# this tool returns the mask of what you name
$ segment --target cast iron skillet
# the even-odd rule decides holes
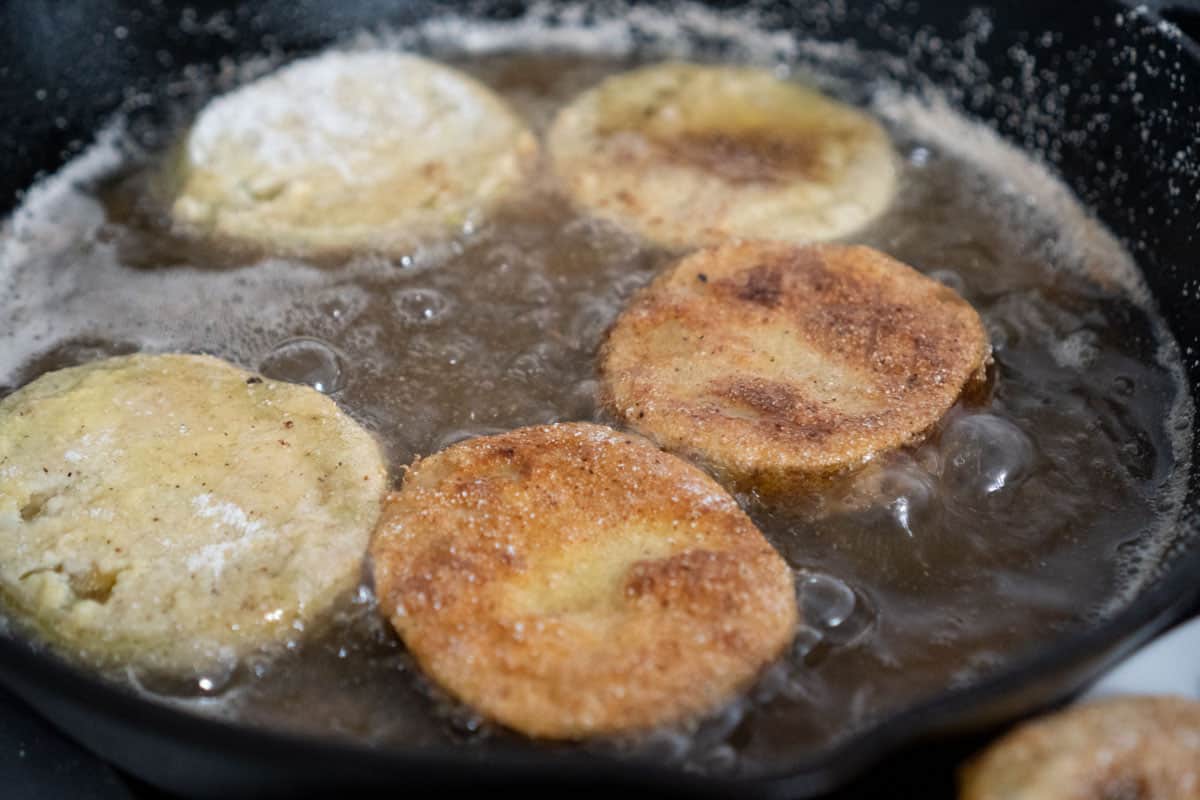
[[[978,3],[887,1],[759,6],[769,28],[832,41],[854,40],[864,50],[903,59],[908,81],[938,86],[970,115],[986,121],[1017,145],[1039,152],[1131,250],[1185,355],[1193,395],[1200,382],[1200,314],[1195,314],[1200,285],[1200,222],[1200,49],[1159,13],[1187,28],[1200,22],[1200,5],[1156,4],[1158,12],[1113,1],[1040,3],[1005,0]],[[492,751],[485,760],[467,749],[385,750],[234,726],[161,707],[100,682],[19,640],[0,635],[0,680],[92,751],[155,785],[193,795],[304,793],[357,789],[500,786],[530,779],[607,793],[616,787],[782,797],[813,796],[843,784],[891,751],[919,739],[994,726],[1070,696],[1103,668],[1191,609],[1200,589],[1200,474],[1192,473],[1179,540],[1161,575],[1133,604],[1098,628],[1070,635],[976,686],[952,689],[782,773],[754,779],[697,779],[643,763],[616,763],[592,756]],[[182,66],[275,49],[288,53],[313,50],[352,30],[377,23],[402,25],[459,7],[443,2],[278,0],[212,17],[221,6],[211,3],[171,6],[114,0],[14,0],[0,5],[0,217],[8,213],[37,176],[52,172],[91,138],[100,123],[134,91],[157,93]],[[500,19],[521,15],[523,3],[501,1],[474,5],[470,13]],[[937,51],[913,45],[935,37],[945,44]]]

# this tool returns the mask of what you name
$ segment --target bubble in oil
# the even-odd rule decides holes
[[[219,658],[218,662],[201,674],[187,678],[129,666],[124,669],[127,681],[142,693],[161,698],[184,699],[201,699],[218,697],[237,686],[242,673],[239,663],[232,655]]]
[[[478,342],[471,336],[461,336],[440,343],[440,346],[435,346],[435,359],[448,366],[458,366],[468,361],[472,353],[477,353],[480,349]]]
[[[822,632],[802,623],[796,630],[793,640],[784,656],[764,671],[750,694],[750,698],[757,704],[767,704],[780,697],[795,701],[809,699],[813,690],[808,669],[807,661],[822,649],[828,647]]]
[[[940,444],[943,456],[942,486],[954,502],[976,510],[984,510],[1006,502],[1031,472],[1034,462],[1034,447],[1028,436],[1012,422],[993,414],[981,413],[957,417],[943,432]]]
[[[913,523],[913,510],[909,498],[904,496],[900,496],[888,503],[887,507],[889,512],[896,523],[909,537],[914,536]]]
[[[994,354],[999,354],[1009,346],[1010,341],[1010,337],[1007,326],[1003,323],[999,321],[984,317],[984,325]]]
[[[910,150],[908,154],[908,162],[915,167],[922,168],[927,166],[933,157],[932,151],[927,147],[918,145]]]
[[[801,625],[792,646],[791,660],[797,663],[810,663],[815,659],[819,661],[832,648],[844,647],[857,641],[872,628],[876,616],[874,607],[865,596],[840,578],[822,573],[802,572],[797,575],[797,592],[801,618]]]
[[[368,293],[360,287],[349,285],[333,287],[317,292],[310,302],[310,306],[323,318],[336,325],[341,326],[348,324],[358,317],[367,306],[370,298]]]
[[[1065,368],[1085,369],[1095,361],[1099,353],[1099,337],[1094,331],[1083,329],[1072,333],[1063,338],[1056,341],[1051,345],[1050,351],[1053,358],[1058,365]]]
[[[917,518],[920,512],[928,506],[932,491],[928,483],[914,483],[911,487],[898,492],[887,503],[886,508],[897,526],[910,537],[916,536]]]
[[[617,309],[613,303],[600,300],[593,300],[584,303],[568,321],[567,332],[572,348],[593,348],[612,323]]]
[[[266,377],[289,382],[305,384],[327,394],[336,392],[344,388],[346,381],[346,371],[343,359],[332,346],[321,340],[310,337],[297,337],[278,344],[260,363],[259,370]]]
[[[405,288],[394,292],[391,297],[393,308],[398,318],[405,323],[412,325],[430,325],[442,320],[446,317],[451,308],[451,300],[443,293],[431,288]]]
[[[697,750],[704,750],[721,746],[744,720],[746,708],[743,702],[731,702],[719,710],[700,722],[693,734],[693,748]]]
[[[234,659],[224,659],[220,665],[197,678],[196,685],[202,694],[209,696],[220,694],[234,685],[239,674],[239,665]]]
[[[489,728],[481,715],[467,707],[446,699],[442,702],[446,704],[443,708],[444,720],[449,730],[458,738],[465,740],[484,738],[489,734]]]
[[[1130,397],[1135,393],[1136,385],[1134,380],[1128,376],[1118,375],[1112,379],[1112,389],[1115,394],[1122,397]]]
[[[805,623],[819,630],[828,630],[836,628],[850,618],[856,607],[856,599],[854,591],[840,579],[831,576],[819,574],[809,574],[801,579],[799,587],[801,612]]]
[[[823,637],[819,631],[811,627],[803,626],[797,629],[788,652],[791,659],[797,661],[802,661],[806,658],[821,644]]]
[[[910,537],[914,537],[925,523],[936,493],[936,478],[929,467],[918,462],[915,458],[905,455],[896,458],[886,465],[859,476],[850,486],[847,503],[852,507],[866,504],[866,516],[886,515],[899,530]]]
[[[553,356],[553,348],[548,342],[541,342],[536,344],[529,350],[515,356],[509,364],[508,373],[527,379],[538,379],[545,368],[545,362]]]

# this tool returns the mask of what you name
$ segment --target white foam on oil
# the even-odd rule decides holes
[[[539,52],[563,52],[612,57],[626,56],[635,52],[660,58],[687,58],[695,55],[698,41],[715,40],[732,48],[725,53],[727,60],[761,64],[793,62],[801,43],[788,31],[766,29],[757,11],[746,9],[722,13],[704,6],[682,3],[663,9],[614,3],[601,10],[595,4],[535,2],[516,20],[486,20],[453,14],[436,17],[404,30],[359,34],[348,42],[355,48],[386,46],[477,55],[530,49],[533,42]]]
[[[1141,305],[1149,304],[1150,296],[1140,272],[1127,250],[1079,201],[1051,170],[1034,155],[1013,145],[986,126],[965,116],[943,96],[928,92],[920,96],[893,86],[880,89],[874,98],[873,108],[880,116],[924,141],[973,165],[995,182],[993,190],[1013,203],[1016,214],[1013,224],[1050,218],[1056,223],[1056,260],[1081,271],[1100,284],[1124,292]]]
[[[81,187],[124,165],[128,155],[124,147],[127,137],[124,119],[119,116],[98,131],[94,143],[51,175],[37,182],[25,192],[22,202],[0,229],[0,267],[16,264],[34,253],[57,248],[79,237],[81,223],[94,228],[104,222],[104,213],[100,203]],[[63,224],[65,218],[70,218],[70,224]]]

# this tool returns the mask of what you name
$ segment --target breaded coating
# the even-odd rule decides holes
[[[583,93],[559,113],[548,134],[547,147],[556,173],[574,202],[593,213],[617,222],[664,246],[688,247],[719,243],[730,238],[754,238],[801,242],[834,238],[855,231],[887,208],[895,191],[896,165],[888,135],[877,121],[860,111],[792,81],[780,79],[770,71],[748,67],[666,63],[622,73]]]
[[[965,800],[1195,800],[1200,797],[1200,702],[1176,696],[1123,696],[1089,702],[1021,725],[969,762],[960,773],[960,799]]]
[[[608,334],[599,354],[603,404],[611,413],[672,451],[706,464],[731,487],[771,495],[806,491],[863,465],[880,454],[920,441],[964,392],[985,383],[991,348],[980,316],[956,292],[871,248],[828,244],[804,246],[761,242],[730,244],[689,255],[635,296]]]
[[[187,676],[227,668],[243,655],[296,638],[361,581],[364,555],[386,485],[385,466],[377,443],[328,398],[307,387],[266,380],[210,356],[133,354],[48,373],[0,401],[0,594],[43,635],[68,653],[105,666],[131,666]]]
[[[790,643],[798,618],[791,570],[727,493],[699,470],[639,437],[592,424],[572,423],[527,428],[463,442],[413,464],[400,491],[389,496],[371,550],[380,605],[426,672],[451,694],[496,721],[533,737],[564,739],[640,730],[689,718],[716,708],[749,682]]]
[[[459,71],[413,55],[387,51],[331,52],[299,61],[212,101],[203,109],[170,162],[162,181],[175,222],[187,232],[283,252],[306,254],[342,254],[362,250],[403,252],[426,239],[448,235],[480,220],[527,178],[537,159],[538,143],[523,121],[493,92]]]

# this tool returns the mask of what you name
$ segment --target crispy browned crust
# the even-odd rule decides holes
[[[572,738],[649,728],[712,710],[753,679],[790,641],[798,618],[791,571],[729,495],[701,471],[638,437],[591,424],[573,423],[527,428],[464,442],[413,464],[400,491],[389,496],[371,549],[379,604],[426,672],[452,694],[498,722],[535,737]]]
[[[985,380],[991,353],[986,331],[977,313],[954,291],[878,251],[861,246],[745,242],[699,251],[685,258],[636,296],[610,331],[600,353],[602,400],[608,411],[668,449],[703,462],[734,487],[772,494],[809,490],[884,453],[921,440],[967,389],[974,393]]]
[[[1200,797],[1200,703],[1177,696],[1129,696],[1095,701],[1021,725],[969,762],[960,773],[960,799],[967,800],[1195,800]]]

